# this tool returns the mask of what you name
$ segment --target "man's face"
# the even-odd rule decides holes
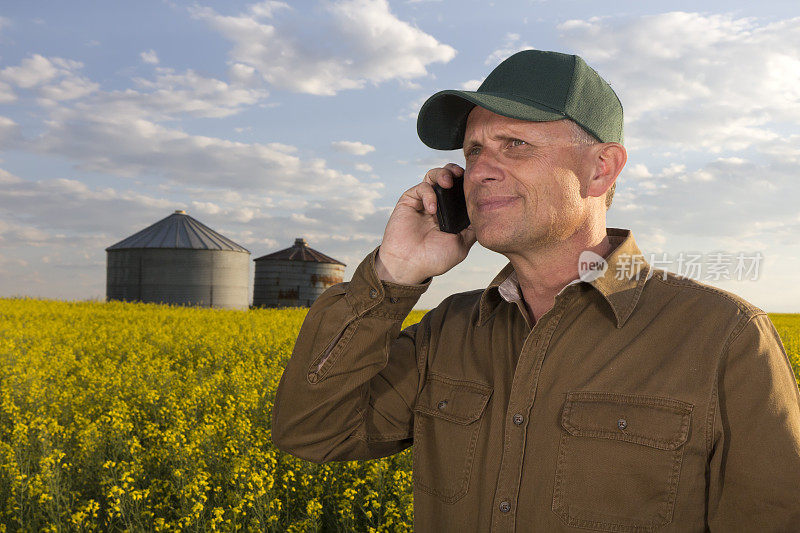
[[[476,106],[468,117],[464,142],[465,165],[464,188],[468,213],[478,241],[482,246],[499,253],[516,252],[540,248],[566,239],[585,223],[590,207],[585,198],[588,179],[584,154],[587,146],[573,144],[571,127],[565,120],[546,122],[531,122],[508,118]]]

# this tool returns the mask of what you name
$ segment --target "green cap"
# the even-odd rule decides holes
[[[623,142],[623,108],[615,92],[581,57],[552,51],[524,50],[509,57],[494,69],[476,91],[443,90],[433,95],[423,105],[418,116],[417,128],[420,139],[432,149],[453,150],[462,148],[468,113],[477,105],[503,116],[530,121],[550,121],[570,118],[602,142]]]

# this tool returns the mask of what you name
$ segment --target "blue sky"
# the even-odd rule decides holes
[[[316,2],[17,2],[0,6],[0,296],[23,295],[68,299],[105,298],[105,248],[180,208],[249,249],[253,258],[290,246],[300,235],[314,248],[347,263],[346,280],[366,254],[380,243],[387,219],[402,192],[419,182],[427,168],[464,160],[460,153],[427,149],[416,136],[416,115],[423,100],[440,89],[474,88],[505,56],[530,47],[579,54],[612,85],[625,107],[628,162],[620,176],[606,225],[631,229],[642,251],[664,259],[664,267],[677,272],[679,254],[694,254],[711,263],[713,253],[760,255],[757,279],[717,279],[704,271],[693,278],[738,294],[769,312],[800,312],[800,293],[794,275],[800,265],[800,187],[796,174],[800,156],[800,19],[794,2],[667,2],[509,1],[497,2],[330,0]],[[431,308],[451,293],[485,287],[507,259],[476,244],[464,262],[435,280],[416,308]]]

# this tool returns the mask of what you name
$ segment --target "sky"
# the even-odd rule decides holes
[[[424,100],[441,89],[475,89],[498,63],[518,50],[534,48],[580,55],[614,88],[624,106],[627,164],[619,176],[606,226],[630,229],[646,258],[655,265],[734,293],[768,312],[800,312],[800,291],[796,279],[800,256],[800,12],[794,0],[764,2],[628,1],[605,3],[580,0],[429,1],[335,0],[289,2],[173,1],[101,2],[76,0],[69,2],[10,2],[0,5],[0,296],[26,296],[70,300],[105,299],[106,248],[180,209],[248,249],[252,259],[289,247],[301,236],[313,248],[347,264],[344,280],[381,241],[387,220],[402,193],[420,182],[428,169],[452,162],[463,165],[463,154],[429,149],[416,136],[416,116]],[[435,279],[414,308],[431,309],[452,293],[485,288],[508,259],[477,244],[462,263]],[[691,256],[700,269],[687,271],[682,261]]]

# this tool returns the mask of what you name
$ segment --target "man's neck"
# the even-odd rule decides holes
[[[604,226],[577,232],[567,240],[538,250],[521,254],[507,254],[507,257],[514,267],[524,300],[532,325],[554,305],[556,295],[568,284],[579,277],[578,265],[580,254],[588,249],[603,257],[607,256],[612,248]]]

